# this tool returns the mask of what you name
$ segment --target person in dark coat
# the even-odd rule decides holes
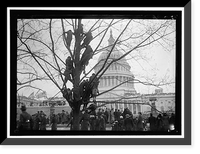
[[[86,45],[86,48],[81,58],[81,63],[82,69],[84,72],[85,75],[85,68],[88,64],[90,59],[92,58],[93,54],[93,50],[89,44],[87,47]]]
[[[88,131],[89,129],[89,122],[90,118],[87,110],[85,110],[84,114],[82,116],[81,121],[80,119],[81,123],[81,130],[83,130]]]
[[[87,47],[92,40],[93,38],[92,33],[90,31],[85,34],[85,39],[83,41],[83,45],[82,43],[81,48],[86,47]]]
[[[42,111],[40,119],[40,130],[46,130],[46,116]]]
[[[106,129],[106,125],[105,120],[102,114],[99,116],[99,130],[101,131],[105,131]]]
[[[33,125],[32,116],[28,113],[26,111],[26,107],[24,104],[21,108],[22,113],[20,115],[19,124],[18,129],[21,130],[32,130],[32,123]]]
[[[137,130],[139,131],[143,131],[143,122],[142,113],[140,111],[139,114],[137,124]]]
[[[51,120],[51,130],[57,130],[57,116],[54,114],[53,113]]]
[[[64,124],[65,124],[67,120],[67,116],[64,110],[62,110],[61,117],[61,123]]]
[[[67,34],[66,39],[66,43],[69,48],[70,48],[71,43],[72,39],[72,34],[74,33],[70,30],[69,30],[65,33]]]
[[[92,131],[96,129],[96,111],[95,110],[91,112],[90,115],[90,122],[89,120],[90,124],[90,130],[92,130]]]
[[[125,119],[127,113],[128,114],[131,116],[133,116],[131,111],[127,108],[125,108],[122,114]]]
[[[167,114],[165,113],[164,113],[162,118],[163,124],[163,131],[168,131],[169,127],[169,118]]]
[[[132,117],[128,114],[126,114],[124,122],[124,127],[125,131],[133,131],[134,129],[134,125]]]
[[[65,63],[66,67],[66,68],[64,72],[65,79],[64,80],[64,84],[63,87],[67,82],[68,80],[72,81],[72,79],[70,75],[71,74],[72,74],[73,65],[73,61],[72,61],[70,56],[68,56],[65,62],[66,64]]]
[[[119,109],[118,108],[116,115],[116,120],[118,121],[120,119],[121,113]]]
[[[114,114],[114,120],[117,121],[118,120],[117,117],[117,109],[115,109]]]
[[[33,118],[33,130],[39,130],[39,124],[40,120],[39,117],[39,113],[36,113]]]
[[[150,118],[149,116],[148,121],[150,124],[150,131],[155,131],[156,129],[156,119],[152,114],[151,112],[150,114]]]
[[[156,128],[158,131],[162,131],[163,127],[162,115],[160,114],[159,114],[156,119]]]
[[[106,122],[107,125],[108,121],[108,112],[107,107],[104,113]]]

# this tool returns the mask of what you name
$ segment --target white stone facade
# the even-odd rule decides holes
[[[133,114],[138,114],[138,112],[143,112],[143,113],[151,111],[151,107],[148,105],[142,105],[142,103],[148,103],[155,105],[158,110],[163,112],[167,111],[171,109],[175,110],[175,94],[168,94],[160,93],[148,95],[138,95],[135,89],[134,84],[134,76],[132,72],[130,71],[131,67],[130,66],[127,62],[125,58],[121,58],[123,59],[117,60],[118,61],[112,63],[102,76],[101,75],[100,82],[98,88],[100,93],[104,92],[112,88],[114,89],[97,97],[97,101],[100,101],[111,102],[120,100],[120,103],[115,103],[107,104],[106,106],[107,108],[111,108],[123,110],[127,107],[131,110]],[[98,60],[98,64],[95,68],[95,73],[96,73],[105,65],[104,69],[110,64],[112,60],[117,59],[123,55],[123,53],[117,49],[117,45],[114,47],[108,59],[106,64],[104,64],[112,48],[115,41],[113,37],[111,31],[110,36],[110,37],[108,41],[108,47],[103,50]],[[149,101],[152,97],[156,97],[156,101]],[[119,84],[120,84],[117,88],[113,88]],[[123,84],[121,84],[121,83],[126,82]]]

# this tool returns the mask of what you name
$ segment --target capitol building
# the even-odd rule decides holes
[[[98,88],[99,89],[99,93],[106,92],[97,97],[97,101],[100,102],[106,102],[106,107],[111,109],[111,108],[115,109],[124,110],[124,108],[129,108],[132,112],[134,114],[138,114],[138,112],[151,112],[152,108],[148,105],[144,105],[144,103],[149,103],[150,105],[154,105],[158,110],[162,111],[166,111],[170,109],[176,110],[175,109],[175,94],[166,94],[162,92],[149,95],[150,94],[142,95],[138,94],[135,88],[134,83],[134,74],[130,71],[131,67],[127,61],[125,57],[112,63],[102,76],[101,75],[100,82]],[[108,47],[106,47],[102,52],[101,50],[101,54],[98,59],[98,65],[97,65],[94,70],[96,74],[100,69],[101,69],[105,62],[111,50],[113,50],[112,51],[105,65],[104,69],[110,64],[112,60],[120,58],[123,54],[118,48],[117,44],[113,47],[115,40],[113,36],[112,31],[110,31],[110,36],[108,40]],[[107,92],[106,91],[111,89],[113,90]],[[151,99],[154,98],[156,99]],[[115,102],[117,103],[112,103]]]
[[[100,93],[101,93],[107,90],[114,88],[114,89],[97,97],[97,101],[100,101],[111,102],[119,100],[119,101],[123,101],[122,97],[128,96],[132,96],[136,95],[136,91],[134,85],[134,74],[130,71],[131,67],[124,56],[124,58],[112,63],[102,76],[100,79],[100,82],[98,88]],[[108,47],[104,49],[99,57],[98,62],[99,63],[95,68],[95,73],[96,73],[101,69],[111,50],[113,48],[112,52],[111,53],[104,68],[109,65],[109,64],[112,60],[120,58],[123,54],[117,47],[118,45],[113,46],[115,39],[113,38],[112,31],[110,31],[110,36],[108,40]],[[127,107],[132,108],[133,104],[128,104],[116,103],[114,104],[113,103],[105,105],[109,108],[120,109],[122,110]],[[121,86],[116,86],[119,85]]]

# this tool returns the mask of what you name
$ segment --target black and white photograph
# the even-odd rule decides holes
[[[11,69],[9,74],[11,79],[10,88],[10,103],[7,107],[9,111],[9,130],[10,136],[19,137],[44,137],[48,136],[72,138],[77,136],[83,138],[108,137],[127,138],[136,137],[181,138],[184,134],[184,111],[182,70],[183,46],[182,42],[183,32],[183,12],[180,10],[150,10],[146,11],[138,10],[127,10],[123,11],[115,10],[86,10],[60,9],[41,10],[41,9],[14,10],[10,11],[10,61]]]

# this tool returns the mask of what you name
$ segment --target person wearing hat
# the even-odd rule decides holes
[[[137,128],[138,131],[143,131],[143,122],[142,113],[140,112],[138,112],[139,116],[138,115]]]
[[[51,125],[50,123],[51,129],[52,130],[57,130],[57,118],[55,114],[53,114],[51,120]]]
[[[32,130],[32,116],[28,113],[26,111],[26,106],[24,105],[22,105],[21,108],[22,113],[20,115],[19,125],[18,129],[21,130]]]
[[[41,111],[40,114],[40,130],[46,130],[46,113],[45,115],[43,111]]]
[[[39,110],[38,112],[34,114],[33,119],[33,130],[39,130],[39,124],[40,120],[39,117],[40,119],[39,114]]]
[[[88,110],[85,110],[84,114],[82,116],[80,121],[81,123],[81,130],[88,131],[89,129],[89,123],[90,117],[88,113]]]
[[[125,131],[133,131],[134,129],[134,125],[133,120],[131,116],[132,115],[126,114],[125,116],[124,123],[124,127]]]

